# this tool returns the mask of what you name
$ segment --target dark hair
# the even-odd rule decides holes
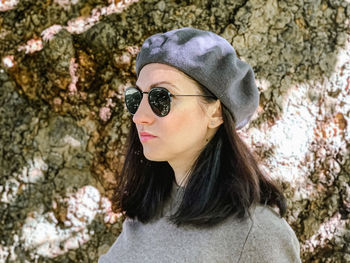
[[[181,203],[176,212],[168,218],[176,225],[189,224],[197,226],[213,226],[233,214],[239,218],[243,218],[249,215],[249,208],[254,204],[265,204],[278,208],[281,216],[286,214],[286,200],[279,187],[264,174],[258,165],[257,157],[251,152],[236,132],[234,118],[226,107],[222,105],[223,122],[212,139],[207,144],[201,152],[191,168]],[[160,206],[169,198],[174,179],[174,173],[168,162],[159,162],[151,161],[145,158],[135,125],[130,117],[131,126],[126,144],[125,161],[120,175],[116,177],[117,182],[112,201],[114,211],[123,213],[132,219],[136,217],[141,222],[145,223],[155,217]],[[199,84],[200,89],[204,95],[214,95],[207,89]],[[202,97],[203,103],[211,103],[212,98]]]

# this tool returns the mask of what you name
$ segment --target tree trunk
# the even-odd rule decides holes
[[[135,81],[135,58],[142,42],[152,34],[186,26],[209,30],[221,35],[232,44],[240,58],[252,65],[261,94],[259,107],[250,124],[238,132],[261,158],[263,168],[282,185],[288,200],[288,212],[286,218],[300,239],[302,262],[350,262],[350,153],[350,30],[350,1],[207,0],[167,1],[145,0],[141,1],[71,0],[38,1],[30,0],[6,0],[0,2],[0,206],[0,262],[96,262],[99,256],[107,251],[120,233],[123,216],[111,210],[110,198],[123,162],[123,147],[129,127],[129,115],[125,109],[122,96],[124,88]]]

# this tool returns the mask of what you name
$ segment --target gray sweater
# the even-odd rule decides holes
[[[300,257],[300,249],[298,240],[292,229],[284,219],[280,217],[274,210],[267,206],[258,205],[252,209],[252,219],[248,218],[243,221],[231,216],[212,228],[197,228],[189,226],[182,226],[178,228],[164,217],[174,212],[179,204],[184,188],[179,186],[174,182],[170,199],[164,205],[163,209],[155,219],[146,224],[127,218],[123,222],[122,231],[107,253],[100,257],[98,263],[152,263],[163,262],[170,263],[176,262],[180,263],[218,262],[222,263],[241,262],[252,263],[256,262],[267,263],[301,262]]]

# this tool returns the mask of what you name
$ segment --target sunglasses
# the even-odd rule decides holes
[[[172,97],[185,96],[199,96],[216,98],[212,96],[202,95],[175,95],[169,92],[166,88],[160,87],[156,87],[152,88],[149,92],[142,92],[139,88],[135,87],[130,87],[125,90],[124,94],[125,102],[127,108],[129,112],[133,115],[135,114],[143,98],[143,94],[148,94],[148,102],[152,110],[157,116],[161,117],[165,117],[170,112],[170,108]]]

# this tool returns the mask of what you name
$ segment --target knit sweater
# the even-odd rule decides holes
[[[294,232],[287,222],[268,206],[258,205],[252,208],[252,217],[242,221],[231,215],[216,226],[209,228],[200,228],[192,226],[185,226],[177,227],[165,217],[175,212],[184,191],[184,187],[180,187],[174,182],[171,192],[171,196],[164,205],[163,209],[155,219],[145,224],[127,217],[123,222],[122,231],[107,253],[100,257],[98,263],[158,263],[163,262],[171,263],[175,262],[182,263],[218,262],[223,263],[235,262],[244,263],[269,263],[300,262],[300,248],[298,240]]]

